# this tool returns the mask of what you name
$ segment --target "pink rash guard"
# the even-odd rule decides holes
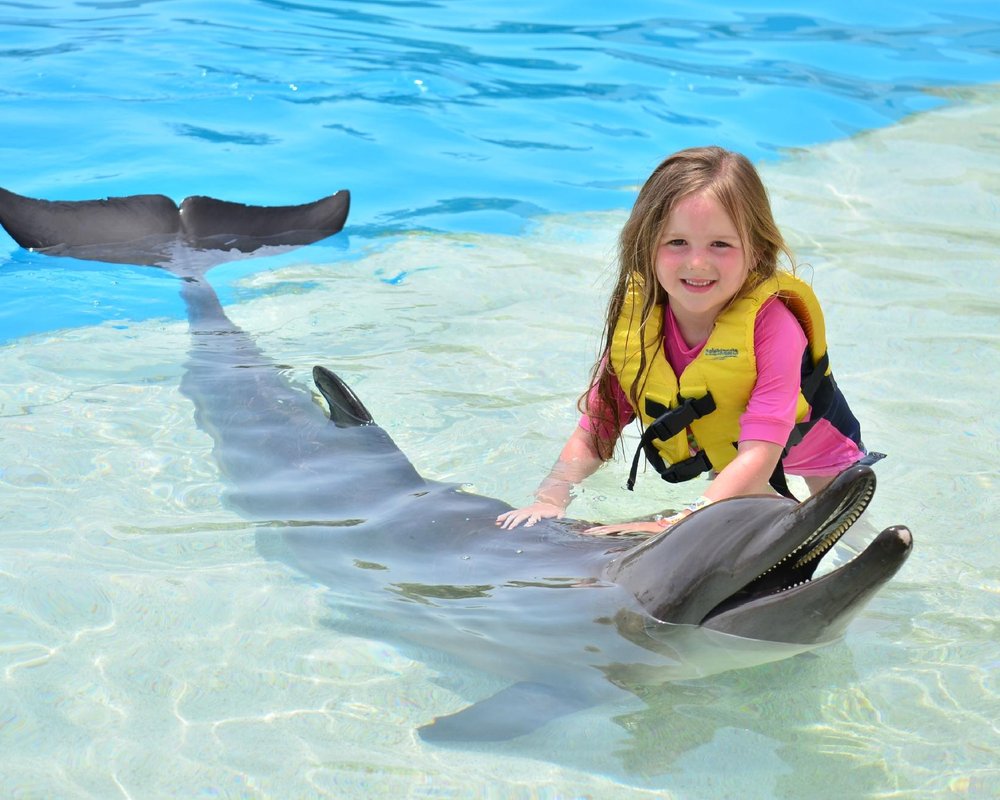
[[[799,392],[801,361],[807,339],[794,314],[781,302],[772,297],[765,303],[756,319],[754,333],[758,378],[745,411],[740,418],[740,441],[761,440],[784,446],[795,423],[795,410]],[[800,443],[790,449],[783,461],[785,472],[801,476],[833,476],[858,461],[864,454],[855,443],[823,419],[813,426]],[[664,346],[668,362],[678,375],[697,357],[706,342],[689,347],[684,340],[669,305],[665,313]],[[635,415],[617,379],[612,379],[620,417],[624,423],[632,422]],[[579,421],[579,426],[590,433],[598,422],[585,413]],[[588,407],[594,408],[600,401],[594,387],[587,398]],[[600,430],[601,438],[616,439],[618,431]]]

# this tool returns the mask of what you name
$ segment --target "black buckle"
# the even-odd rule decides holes
[[[678,483],[693,479],[705,472],[713,470],[713,466],[704,450],[700,450],[692,457],[671,465],[659,473],[661,478],[670,483]]]
[[[697,398],[683,398],[677,407],[669,409],[656,401],[647,398],[645,403],[647,416],[656,417],[643,433],[633,459],[626,485],[628,490],[633,490],[637,475],[640,454],[644,453],[648,461],[665,481],[673,483],[689,480],[712,468],[712,464],[703,450],[691,457],[671,465],[666,464],[653,444],[654,439],[665,441],[681,433],[694,421],[714,411],[717,407],[710,391],[701,397]]]
[[[651,433],[651,438],[665,441],[682,432],[694,421],[712,412],[717,408],[710,391],[698,398],[682,398],[680,403],[677,407],[670,409],[655,401],[647,398],[645,403],[647,415],[655,418],[643,434],[643,440]]]

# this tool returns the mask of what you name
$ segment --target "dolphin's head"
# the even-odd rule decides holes
[[[903,564],[913,544],[910,532],[902,526],[886,529],[861,553],[845,565],[812,579],[822,558],[861,515],[875,492],[875,476],[869,467],[855,466],[842,473],[826,488],[801,504],[774,496],[739,497],[717,502],[692,514],[664,534],[647,541],[614,560],[605,570],[605,577],[630,589],[649,614],[662,622],[697,625],[749,638],[794,643],[821,642],[835,639],[867,601]]]

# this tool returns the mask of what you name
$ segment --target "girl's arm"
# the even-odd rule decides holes
[[[528,506],[510,511],[498,516],[497,525],[504,529],[511,529],[523,523],[529,527],[544,518],[562,518],[573,497],[572,487],[592,474],[604,463],[595,448],[592,434],[578,426],[567,441],[551,471],[541,483],[535,493],[535,502]]]
[[[770,493],[769,480],[782,453],[782,446],[766,441],[747,440],[740,442],[738,456],[718,474],[701,497],[689,506],[669,517],[648,522],[630,522],[599,526],[588,529],[583,533],[593,535],[652,534],[660,533],[699,508],[712,502],[730,497],[752,494]]]
[[[744,440],[739,443],[737,456],[710,483],[703,495],[707,500],[714,501],[736,496],[755,494],[770,494],[769,480],[781,456],[783,449],[781,445],[766,441],[756,440]]]
[[[769,480],[782,454],[783,447],[795,421],[796,404],[799,394],[801,361],[807,338],[793,313],[779,300],[772,298],[765,304],[757,318],[754,334],[757,358],[758,376],[746,410],[740,420],[741,430],[737,456],[711,481],[703,496],[711,501],[742,495],[770,493]]]

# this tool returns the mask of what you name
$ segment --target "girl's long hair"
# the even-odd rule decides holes
[[[794,258],[774,221],[767,192],[755,167],[744,155],[711,146],[682,150],[666,158],[647,179],[620,234],[618,248],[618,272],[606,312],[603,350],[592,371],[590,386],[596,388],[600,408],[587,410],[588,391],[579,400],[580,411],[592,417],[593,445],[604,460],[612,457],[616,438],[606,439],[599,435],[601,431],[620,431],[623,424],[612,388],[612,369],[609,361],[614,330],[633,280],[644,289],[638,329],[643,339],[655,307],[667,305],[667,296],[656,278],[655,260],[663,228],[677,203],[688,196],[708,191],[720,204],[736,226],[749,266],[747,278],[737,296],[743,296],[774,275],[778,268],[779,257],[783,255],[794,270]],[[637,408],[642,386],[634,385],[628,390],[633,406]],[[639,347],[639,375],[646,369],[646,351]]]

